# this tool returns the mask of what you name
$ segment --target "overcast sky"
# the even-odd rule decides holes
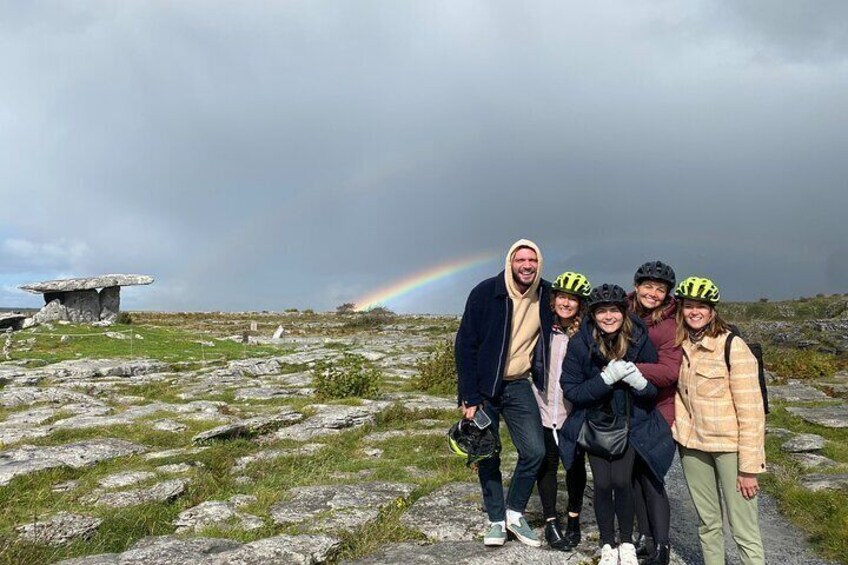
[[[783,298],[848,291],[848,2],[799,0],[534,2],[397,1],[109,2],[0,2],[0,306],[38,306],[42,299],[16,289],[19,284],[47,279],[118,272],[154,275],[153,286],[127,288],[122,296],[126,308],[153,310],[280,310],[291,307],[327,310],[419,272],[468,256],[492,252],[494,259],[386,303],[398,312],[460,312],[470,287],[503,268],[503,255],[514,239],[530,237],[543,249],[546,279],[566,270],[580,270],[595,283],[631,284],[634,270],[643,261],[660,258],[674,266],[680,278],[693,273],[713,277],[727,299]]]

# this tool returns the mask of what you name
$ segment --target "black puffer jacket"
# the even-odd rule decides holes
[[[573,403],[573,409],[559,433],[559,448],[564,467],[569,468],[573,462],[577,446],[577,437],[585,419],[587,409],[603,407],[611,402],[614,413],[625,415],[627,396],[631,401],[631,412],[629,441],[657,478],[662,481],[672,462],[675,448],[669,426],[655,407],[656,387],[649,382],[642,391],[637,391],[622,381],[610,386],[605,383],[600,374],[607,363],[592,335],[595,325],[591,317],[587,316],[582,323],[580,331],[571,339],[563,365],[563,369],[560,382],[566,399]],[[648,337],[647,328],[642,320],[631,313],[630,318],[634,326],[632,340],[624,360],[633,362],[656,363],[658,354]]]

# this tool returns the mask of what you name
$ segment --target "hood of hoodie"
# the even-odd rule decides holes
[[[672,296],[668,296],[668,302],[660,306],[662,310],[662,317],[660,321],[667,319],[674,319],[676,315],[677,304],[676,299]],[[652,320],[652,314],[650,313],[640,317],[648,326],[656,325],[659,321],[655,323]],[[627,296],[629,304],[632,306],[636,304],[637,299],[635,291],[631,291]],[[632,313],[633,309],[629,309]]]
[[[509,296],[515,299],[528,295],[532,296],[536,291],[540,283],[543,264],[542,254],[538,246],[533,242],[527,239],[521,239],[512,244],[506,256],[504,276],[505,276],[505,282]],[[513,257],[518,250],[523,247],[526,247],[534,250],[537,256],[538,262],[535,278],[526,292],[522,293],[518,288],[513,278],[511,265]]]

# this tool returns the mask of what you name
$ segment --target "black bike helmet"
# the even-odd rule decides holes
[[[461,419],[451,427],[447,435],[449,447],[455,454],[466,458],[466,466],[470,466],[478,462],[498,455],[501,449],[499,438],[494,432],[490,426],[482,430],[477,427],[472,420]]]
[[[667,283],[670,291],[675,288],[676,282],[676,278],[674,270],[668,265],[660,261],[653,261],[645,263],[638,268],[634,276],[634,282],[636,286],[647,279],[655,280]]]
[[[591,311],[598,307],[605,304],[612,304],[617,305],[626,310],[628,305],[626,292],[618,285],[606,283],[602,285],[594,287],[591,291],[586,304]]]

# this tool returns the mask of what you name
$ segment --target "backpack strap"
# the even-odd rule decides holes
[[[726,340],[725,344],[724,355],[727,368],[729,373],[731,369],[730,359],[731,353],[731,347],[733,338],[738,334],[730,332]]]

